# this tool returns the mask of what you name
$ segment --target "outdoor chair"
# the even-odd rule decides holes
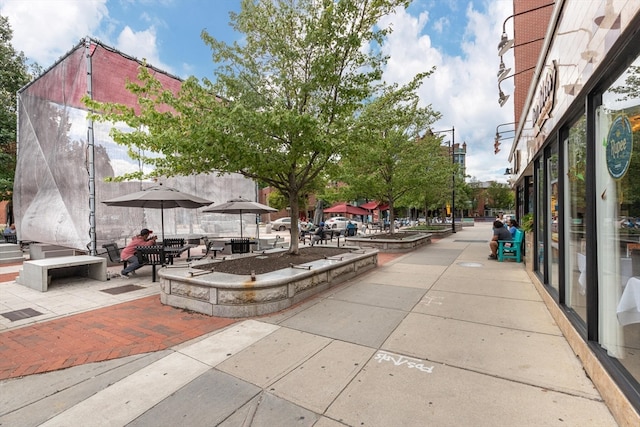
[[[524,237],[524,232],[521,230],[516,230],[516,235],[512,241],[498,240],[498,249],[497,253],[498,257],[498,261],[501,262],[505,259],[514,259],[518,262],[522,262],[522,244]]]
[[[204,259],[209,256],[210,252],[214,252],[212,258],[215,258],[217,256],[217,252],[220,252],[224,250],[224,247],[218,246],[214,246],[216,242],[210,241],[205,237],[204,240],[205,246],[206,248],[204,254],[198,256],[188,257],[187,262],[195,261]]]
[[[156,266],[158,265],[163,266],[167,264],[167,261],[163,246],[161,245],[153,245],[149,246],[136,246],[136,254],[141,265],[152,265],[152,281],[156,283]]]
[[[164,239],[163,242],[163,246],[168,247],[181,247],[185,246],[185,239],[183,238],[170,238],[168,239]]]
[[[4,235],[4,239],[6,243],[16,244],[18,243],[16,234],[10,234],[8,235]]]
[[[126,268],[128,264],[126,260],[122,260],[120,256],[120,250],[117,245],[118,244],[112,243],[102,244],[102,247],[107,250],[108,257],[111,262],[117,264],[123,263],[123,268]]]
[[[173,258],[179,258],[183,252],[188,251],[188,257],[190,257],[190,252],[191,248],[197,245],[185,245],[185,238],[171,238],[169,239],[164,239],[162,243],[163,247],[166,248],[165,252],[171,264],[173,264]]]
[[[243,238],[241,239],[233,239],[227,244],[231,245],[231,254],[242,254],[250,252],[250,244],[254,244],[247,238]]]

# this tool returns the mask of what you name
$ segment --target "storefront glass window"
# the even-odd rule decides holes
[[[546,227],[545,226],[545,213],[544,209],[545,203],[540,203],[545,200],[544,198],[544,181],[542,178],[546,175],[544,175],[543,161],[538,161],[536,164],[536,181],[537,199],[539,202],[537,205],[537,210],[535,214],[538,219],[536,223],[537,229],[536,228],[537,243],[537,265],[539,274],[542,279],[544,278],[545,266],[544,260],[545,258],[545,244],[544,239]]]
[[[636,379],[640,379],[640,288],[640,72],[640,61],[637,57],[635,61],[609,88],[602,96],[602,105],[596,110],[596,195],[599,317],[598,321],[600,345],[605,348],[610,356],[616,358]]]
[[[585,218],[587,214],[586,207],[585,177],[586,173],[586,119],[584,115],[570,127],[568,138],[563,145],[566,151],[565,162],[565,202],[563,206],[567,206],[563,223],[565,225],[564,240],[567,244],[566,270],[567,274],[566,281],[566,294],[565,299],[567,306],[571,308],[586,322],[586,251]]]
[[[549,259],[547,264],[548,272],[549,285],[557,291],[559,288],[559,247],[558,224],[559,202],[558,198],[559,194],[558,183],[559,164],[558,159],[558,144],[554,142],[551,146],[547,161],[547,192],[548,196],[547,211],[547,219],[549,224],[547,238],[550,250],[548,252]]]

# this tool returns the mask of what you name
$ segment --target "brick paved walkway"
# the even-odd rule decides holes
[[[165,349],[224,327],[239,320],[214,317],[189,312],[160,304],[159,296],[155,295],[133,301],[102,308],[5,332],[0,335],[0,379],[9,378],[61,369],[86,363],[96,362]]]

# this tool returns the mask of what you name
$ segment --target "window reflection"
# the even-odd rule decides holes
[[[635,62],[603,95],[603,103],[596,113],[596,141],[603,141],[596,145],[596,184],[598,236],[598,271],[599,331],[600,343],[610,356],[617,358],[636,379],[640,379],[640,308],[637,303],[640,299],[640,97],[640,62],[637,57]]]

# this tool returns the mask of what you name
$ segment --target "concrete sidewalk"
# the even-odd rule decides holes
[[[478,224],[437,242],[394,259],[365,274],[289,310],[266,317],[235,321],[229,326],[184,342],[164,349],[50,372],[0,381],[0,425],[105,426],[337,426],[611,426],[617,425],[547,310],[520,263],[487,260],[491,224]],[[33,324],[17,328],[5,325],[0,350],[0,360],[10,354],[5,345],[8,335],[59,321],[60,340],[83,338],[63,335],[83,316],[96,312],[84,301],[79,313],[72,316],[56,313],[50,321],[30,320]],[[46,361],[48,345],[36,340],[29,342],[25,333],[22,343]],[[33,302],[33,294],[21,296],[44,310],[54,305],[45,301],[53,297],[56,286]],[[74,304],[78,286],[67,286],[57,305]],[[152,292],[157,285],[144,284],[136,292]],[[119,321],[125,326],[135,318],[122,313]],[[96,300],[94,294],[84,289],[83,301]],[[122,344],[115,339],[105,343],[116,349]],[[129,327],[134,337],[141,320]],[[3,312],[12,305],[2,297]],[[16,285],[2,283],[2,293]],[[114,305],[114,309],[136,303],[132,301]],[[148,335],[140,334],[140,342],[149,341]],[[172,319],[173,328],[185,320]],[[156,300],[147,293],[142,300]]]

